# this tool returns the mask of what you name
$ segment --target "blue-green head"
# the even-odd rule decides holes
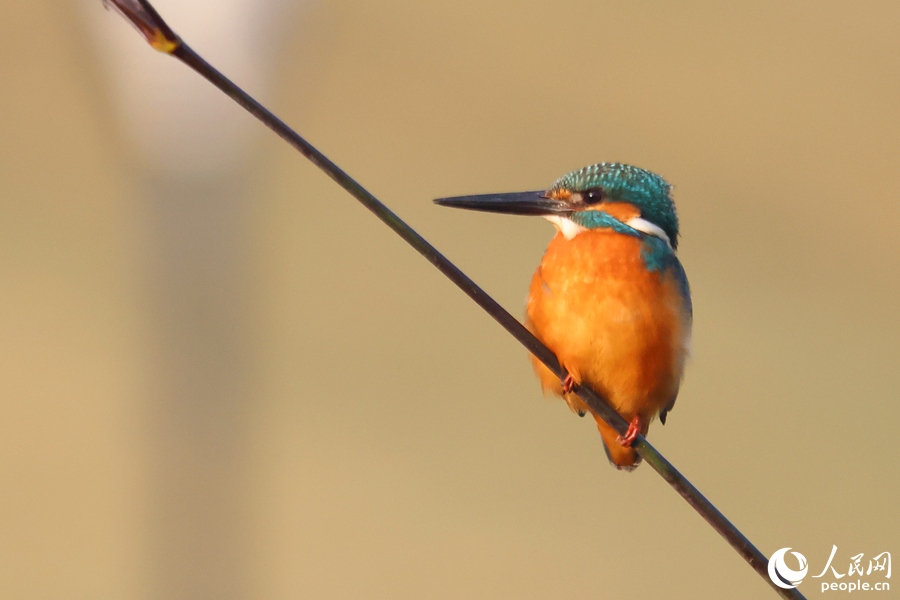
[[[637,167],[618,163],[599,163],[572,172],[558,179],[547,192],[549,196],[563,198],[569,196],[569,203],[584,210],[602,210],[603,203],[627,203],[633,205],[640,213],[640,217],[661,229],[666,235],[673,249],[677,246],[678,228],[678,220],[675,206],[670,194],[671,186],[659,175]]]
[[[572,172],[560,178],[548,190],[507,194],[492,194],[439,199],[437,204],[484,211],[543,216],[555,224],[566,237],[576,236],[578,231],[604,227],[627,233],[641,232],[661,238],[673,249],[677,248],[678,222],[676,210],[670,194],[671,186],[660,176],[640,168],[618,163],[599,163]],[[616,216],[613,206],[632,205],[631,217]]]

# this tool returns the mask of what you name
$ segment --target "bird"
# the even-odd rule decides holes
[[[531,280],[527,302],[525,326],[556,355],[568,375],[562,380],[532,355],[531,360],[544,392],[561,396],[579,417],[591,413],[601,434],[608,459],[615,468],[631,472],[642,460],[632,446],[638,434],[646,436],[651,421],[658,416],[663,425],[676,401],[690,349],[693,315],[690,287],[678,255],[679,222],[669,182],[654,173],[628,164],[603,162],[564,174],[546,190],[438,198],[436,205],[505,214],[540,216],[554,224],[556,232]],[[630,425],[622,437],[572,391],[584,384],[601,394]]]

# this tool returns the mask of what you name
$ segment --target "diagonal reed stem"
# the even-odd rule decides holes
[[[164,53],[173,55],[197,72],[256,117],[318,167],[386,224],[460,288],[562,380],[567,374],[554,354],[515,318],[413,229],[357,182],[278,118],[199,56],[175,34],[146,0],[103,0],[104,4],[113,8],[131,22],[152,47]],[[766,557],[666,459],[643,437],[639,434],[632,446],[749,564],[781,597],[793,600],[806,600],[796,588],[783,589],[775,585],[768,576]],[[577,386],[573,391],[622,436],[629,425],[608,403],[602,396],[588,386]]]

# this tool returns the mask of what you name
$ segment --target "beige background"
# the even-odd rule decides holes
[[[195,227],[219,235],[215,201],[196,205],[194,195],[169,199],[197,209],[178,235],[151,222],[147,189],[160,186],[123,132],[99,46],[87,38],[86,12],[60,0],[0,3],[5,43],[0,62],[0,597],[13,598],[774,598],[768,587],[648,466],[626,475],[609,468],[593,425],[541,396],[523,349],[432,268],[324,176],[270,134],[249,141],[245,174],[221,186],[239,188],[223,226],[233,252],[222,272],[204,279],[204,261],[191,255]],[[695,309],[694,354],[678,404],[665,428],[655,425],[649,438],[767,554],[788,545],[808,557],[811,576],[822,570],[833,544],[840,573],[857,553],[899,552],[897,419],[900,382],[900,202],[900,5],[894,2],[626,3],[574,2],[324,2],[310,12],[288,10],[268,97],[278,113],[399,213],[515,314],[522,314],[528,281],[553,230],[545,221],[440,210],[429,199],[444,195],[541,188],[568,171],[601,160],[626,161],[658,172],[674,183],[683,231],[681,257],[692,283]],[[187,293],[157,271],[159,248],[189,248],[165,264],[201,265],[184,276]],[[815,599],[828,577],[806,580],[800,591]],[[128,28],[110,13],[101,15],[110,28]]]

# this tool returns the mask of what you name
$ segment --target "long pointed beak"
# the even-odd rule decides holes
[[[442,198],[433,201],[438,205],[472,210],[519,215],[558,215],[572,212],[571,207],[564,202],[546,197],[545,191],[490,194]]]

